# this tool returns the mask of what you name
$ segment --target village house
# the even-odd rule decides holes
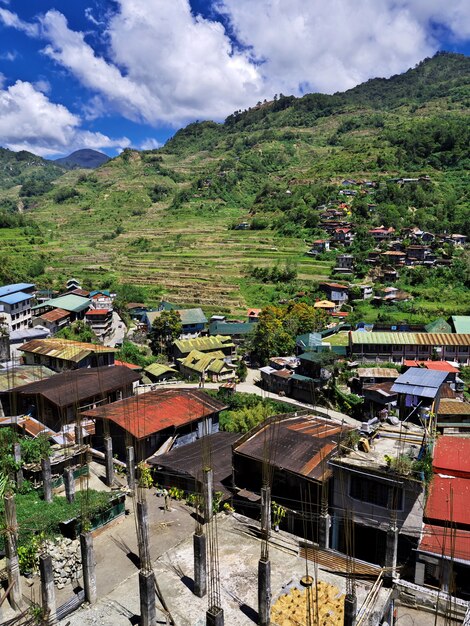
[[[388,240],[395,234],[395,229],[392,227],[387,228],[382,226],[381,227],[373,228],[368,230],[369,235],[370,235],[378,242]]]
[[[405,252],[398,251],[394,250],[391,250],[384,252],[380,255],[381,257],[381,261],[392,266],[402,266],[405,264],[406,256],[407,256]]]
[[[406,372],[400,375],[395,381],[391,389],[398,394],[398,406],[401,421],[408,420],[411,422],[431,424],[431,420],[435,423],[435,415],[437,414],[443,386],[446,380],[446,372],[435,370],[433,371],[420,368],[409,368]]]
[[[333,491],[332,498],[333,512],[330,547],[344,553],[348,552],[347,533],[354,532],[353,548],[355,557],[371,563],[389,567],[392,571],[398,566],[405,563],[418,543],[422,519],[423,486],[417,474],[412,471],[412,462],[417,460],[421,449],[426,450],[426,446],[422,446],[425,434],[422,428],[409,424],[403,427],[403,433],[394,426],[374,420],[361,426],[360,434],[361,438],[358,446],[351,446],[346,438],[337,455],[328,462],[333,472]],[[353,524],[354,530],[348,531],[348,523]],[[410,461],[402,460],[405,455]]]
[[[94,291],[89,292],[89,297],[91,301],[91,306],[95,309],[112,310],[113,306],[113,298],[108,290],[100,291]]]
[[[326,252],[330,251],[330,244],[329,240],[323,239],[317,239],[319,240],[314,240],[310,249],[307,254],[314,255],[320,254]]]
[[[192,442],[206,435],[219,431],[219,414],[226,406],[202,391],[194,389],[159,389],[121,400],[108,405],[82,412],[82,417],[94,420],[96,424],[96,438],[99,443],[105,435],[110,435],[113,443],[113,451],[120,459],[126,459],[126,446],[134,446],[137,462]]]
[[[27,365],[44,365],[56,371],[60,371],[70,369],[111,366],[114,365],[114,357],[115,349],[106,346],[69,340],[52,338],[30,340],[18,348],[23,354],[23,362]]]
[[[41,315],[34,318],[32,322],[33,327],[39,326],[47,328],[53,335],[63,328],[69,325],[71,318],[71,312],[58,308],[46,312]]]
[[[318,287],[328,296],[326,297],[337,305],[341,305],[343,303],[348,301],[349,295],[349,290],[348,286],[337,283],[331,282],[321,282]]]
[[[336,305],[335,303],[328,300],[317,300],[314,304],[314,308],[319,309],[321,309],[329,313],[333,313],[336,309]]]
[[[162,382],[175,379],[178,372],[175,368],[163,364],[157,363],[152,363],[144,368],[145,376],[153,383]]]
[[[242,436],[233,446],[233,487],[236,492],[234,502],[237,510],[241,509],[252,517],[259,517],[259,508],[253,509],[253,503],[259,503],[264,473],[263,465],[267,464],[272,475],[272,500],[286,508],[287,514],[283,524],[290,532],[318,541],[318,524],[306,524],[303,518],[306,510],[315,520],[320,513],[322,496],[326,497],[326,491],[331,475],[327,462],[336,450],[342,429],[342,424],[318,417],[304,410],[298,415],[284,415],[271,417]]]
[[[197,337],[206,330],[207,319],[201,308],[193,308],[191,309],[173,309],[181,317],[182,331],[180,337],[183,338],[193,338]],[[156,318],[160,317],[163,310],[170,310],[167,308],[163,309],[156,311],[145,311],[142,315],[142,322],[146,325],[148,333],[151,330],[152,324]]]
[[[354,264],[354,256],[351,254],[339,254],[336,258],[336,267],[334,268],[334,272],[339,273],[345,274],[349,274],[353,272]]]
[[[439,588],[445,593],[449,593],[468,600],[468,582],[470,575],[470,516],[468,504],[468,495],[470,491],[470,438],[442,436],[437,439],[432,466],[433,475],[424,513],[424,521],[417,550],[415,570],[415,583],[419,585],[428,585]]]
[[[31,310],[31,302],[34,296],[33,294],[35,285],[30,283],[17,283],[0,287],[0,318],[2,325],[7,327],[9,331],[21,330],[30,326],[32,317]]]
[[[409,245],[406,250],[406,254],[407,260],[416,263],[423,263],[428,259],[431,254],[431,250],[428,246],[420,245]]]
[[[354,234],[351,228],[347,227],[339,227],[333,230],[333,238],[335,242],[345,246],[350,246],[354,239]]]
[[[64,372],[47,378],[19,386],[0,393],[0,397],[5,415],[30,415],[56,432],[60,431],[62,426],[76,421],[78,413],[82,410],[109,403],[119,399],[128,397],[134,393],[134,389],[140,378],[139,374],[123,366],[100,368],[90,368]]]
[[[385,382],[394,381],[399,375],[398,370],[393,368],[377,367],[365,367],[363,368],[358,368],[349,382],[351,392],[359,395],[363,395],[364,388],[367,386],[374,385]]]
[[[229,362],[223,351],[215,351],[208,353],[204,353],[197,350],[192,350],[186,357],[177,359],[177,366],[182,376],[189,379],[194,379],[202,381],[208,380],[211,382],[220,382],[228,380],[234,380],[236,377],[236,366]]]
[[[86,322],[94,332],[98,338],[103,338],[110,334],[112,327],[113,312],[112,309],[100,308],[95,308],[87,311],[85,317]]]
[[[243,344],[255,329],[257,323],[224,321],[218,321],[214,320],[209,325],[209,336],[222,336],[231,337],[233,342],[238,345]]]
[[[250,323],[254,323],[258,322],[260,313],[262,312],[262,309],[250,308],[247,313],[248,321]]]
[[[376,361],[401,363],[405,360],[428,360],[432,357],[437,360],[454,361],[464,365],[470,365],[470,334],[442,333],[443,334],[404,332],[375,332],[353,331],[349,333],[349,353],[352,358],[364,362]]]
[[[214,336],[200,337],[192,339],[180,339],[173,342],[172,346],[174,358],[179,359],[184,358],[194,350],[196,350],[201,353],[222,352],[225,357],[231,357],[235,351],[235,345],[230,336],[224,336],[216,335]]]
[[[90,308],[91,304],[89,299],[73,294],[67,294],[69,295],[60,296],[43,302],[37,305],[32,308],[33,314],[37,317],[39,317],[45,313],[57,309],[69,312],[71,322],[78,320],[84,319],[86,311]]]

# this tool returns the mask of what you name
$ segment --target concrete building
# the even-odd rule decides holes
[[[30,326],[32,317],[31,308],[31,303],[33,298],[34,284],[26,283],[18,283],[4,286],[0,288],[0,318],[3,326],[7,327],[10,332],[24,329]]]

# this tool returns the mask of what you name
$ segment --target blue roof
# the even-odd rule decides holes
[[[91,291],[89,295],[91,297],[98,294],[102,294],[109,297],[110,295],[110,291],[108,290],[93,290],[95,291]]]
[[[440,387],[444,382],[447,377],[448,372],[437,371],[433,370],[427,370],[417,367],[412,367],[396,379],[391,389],[393,392],[418,396],[430,398],[434,398],[437,394]]]
[[[5,303],[10,305],[18,303],[32,298],[33,295],[20,291],[19,292],[11,293],[10,295],[0,296],[0,302]]]
[[[35,284],[25,283],[17,283],[15,284],[6,285],[0,288],[0,297],[1,297],[18,292],[22,291],[26,289],[34,288]]]

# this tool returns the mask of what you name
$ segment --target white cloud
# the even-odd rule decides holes
[[[299,95],[307,91],[331,92],[347,89],[374,76],[387,76],[404,71],[439,49],[435,24],[448,29],[449,35],[457,40],[470,37],[470,1],[460,0],[315,0],[208,0],[219,13],[224,15],[241,46],[235,46],[221,22],[193,15],[188,0],[116,0],[117,10],[97,19],[90,8],[85,9],[86,18],[95,26],[105,27],[106,56],[98,55],[82,33],[69,28],[66,17],[57,10],[50,10],[30,25],[6,9],[0,9],[0,20],[8,25],[45,40],[44,54],[66,69],[92,93],[82,112],[88,120],[116,113],[136,122],[144,122],[154,126],[169,124],[178,125],[194,119],[221,119],[234,110],[247,107],[276,93]]]
[[[31,36],[37,36],[39,33],[38,25],[36,24],[26,22],[20,19],[18,15],[6,9],[0,8],[0,20],[5,26],[12,27],[25,33]]]
[[[71,113],[65,106],[51,102],[44,93],[36,90],[32,84],[28,82],[17,81],[15,84],[0,90],[0,144],[15,150],[26,149],[42,156],[67,152],[83,147],[91,148],[124,147],[130,145],[128,138],[112,139],[100,133],[81,130],[80,125],[81,121],[79,117]]]
[[[141,142],[139,146],[139,149],[144,150],[154,150],[159,148],[163,145],[159,141],[154,138],[147,138]]]
[[[14,61],[18,56],[18,52],[15,50],[11,50],[13,51],[6,51],[2,53],[0,53],[0,60],[10,61]]]

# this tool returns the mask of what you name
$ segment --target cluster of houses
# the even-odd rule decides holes
[[[19,283],[7,285],[0,287],[0,318],[4,336],[9,336],[10,346],[13,353],[16,347],[28,340],[44,338],[52,336],[75,321],[82,320],[87,323],[101,341],[105,339],[112,333],[113,301],[114,295],[106,290],[88,290],[81,288],[77,280],[71,278],[67,283],[65,293],[53,295],[49,292],[44,292],[36,289],[35,285],[31,283]]]

